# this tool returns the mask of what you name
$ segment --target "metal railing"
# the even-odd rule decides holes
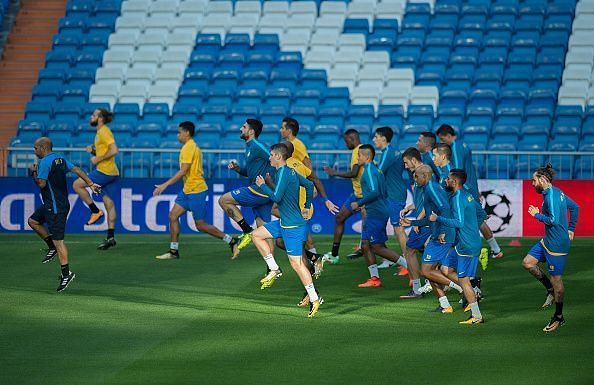
[[[473,151],[474,163],[480,178],[493,179],[530,179],[533,169],[550,162],[556,170],[558,179],[594,179],[594,152],[557,152],[545,151],[541,152],[521,151],[478,151]],[[145,177],[168,178],[179,169],[179,149],[120,148],[116,161],[122,177],[131,178]],[[237,173],[228,169],[227,165],[230,160],[237,160],[242,166],[244,162],[244,149],[202,149],[204,159],[203,163],[205,178],[238,178]],[[0,176],[26,176],[28,167],[35,161],[34,149],[27,147],[0,148]],[[310,156],[316,172],[321,179],[328,177],[323,171],[323,166],[332,166],[342,172],[349,169],[351,152],[347,150],[309,150]],[[70,161],[86,170],[91,170],[90,156],[84,148],[55,148],[54,151],[61,153]]]

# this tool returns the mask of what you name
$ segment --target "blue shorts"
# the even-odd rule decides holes
[[[470,277],[475,277],[478,264],[478,256],[464,256],[459,254],[454,247],[454,252],[457,258],[457,265],[456,269],[459,278]]]
[[[431,240],[427,245],[424,251],[422,263],[427,264],[434,264],[439,263],[446,259],[447,256],[453,245],[449,243],[442,244],[436,240]]]
[[[112,199],[116,197],[119,190],[120,176],[113,176],[105,174],[95,169],[91,171],[88,175],[91,180],[95,183],[101,186],[101,195],[106,195]]]
[[[194,221],[203,220],[206,216],[206,205],[207,191],[205,191],[198,193],[187,194],[182,191],[180,191],[175,201],[175,203],[183,208],[187,211],[191,211]]]
[[[243,187],[231,191],[231,195],[239,205],[251,208],[255,217],[259,217],[265,222],[269,222],[271,219],[271,211],[273,202],[267,197],[256,194],[248,187]]]
[[[388,239],[386,231],[386,227],[388,219],[389,218],[366,217],[363,221],[361,239],[366,240],[370,242],[370,244],[381,244],[385,243]]]
[[[431,231],[429,227],[421,227],[419,233],[416,233],[411,227],[411,231],[409,232],[408,239],[406,244],[407,248],[411,248],[412,249],[422,251],[425,247],[425,243],[430,236],[431,235]]]
[[[530,255],[537,259],[540,262],[546,262],[548,266],[548,270],[550,275],[554,276],[563,275],[567,255],[561,256],[555,256],[550,254],[540,242],[539,242],[533,246],[528,253]]]
[[[292,256],[301,256],[303,252],[303,245],[307,237],[307,226],[305,225],[288,228],[281,227],[280,220],[276,220],[264,224],[264,226],[272,236],[274,238],[281,238],[283,239],[287,255]]]
[[[352,210],[351,205],[352,202],[356,202],[359,198],[356,197],[354,193],[351,193],[344,203],[343,203],[342,207],[344,207],[352,214],[356,213]]]
[[[441,262],[442,266],[444,266],[450,268],[454,270],[457,270],[458,259],[458,255],[454,248],[451,248],[448,252],[448,254],[443,258]]]
[[[400,227],[400,212],[404,209],[406,205],[406,201],[395,201],[388,199],[388,204],[390,219],[391,224],[396,227]]]

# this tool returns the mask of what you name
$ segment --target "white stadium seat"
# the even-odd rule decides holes
[[[235,10],[234,15],[247,15],[254,14],[259,17],[262,13],[262,9],[260,1],[239,1],[235,3]]]
[[[201,0],[187,0],[179,3],[178,13],[181,15],[190,15],[190,14],[202,16],[206,13],[206,3]]]
[[[131,15],[138,16],[142,16],[148,14],[149,8],[152,0],[129,0],[127,1],[123,1],[121,7],[121,12],[122,16],[127,16]]]
[[[290,7],[289,14],[293,15],[301,14],[312,15],[317,18],[318,11],[316,3],[313,1],[292,1]]]
[[[147,17],[139,15],[123,15],[125,16],[118,17],[116,21],[115,27],[115,31],[118,32],[125,30],[130,30],[134,32],[137,32],[143,29],[145,18]]]
[[[214,15],[226,15],[231,16],[233,13],[233,6],[231,1],[208,1],[206,12],[209,16]]]
[[[166,0],[159,0],[153,1],[150,5],[150,14],[152,15],[162,13],[173,15],[177,13],[178,5],[178,1]]]
[[[109,48],[118,49],[134,49],[137,40],[139,35],[139,31],[127,30],[121,30],[123,31],[113,33],[109,36],[108,45]]]
[[[173,16],[164,14],[154,14],[144,20],[144,31],[146,32],[167,34],[171,25],[173,24]]]

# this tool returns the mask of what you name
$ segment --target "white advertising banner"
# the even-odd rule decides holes
[[[522,236],[522,229],[524,209],[523,208],[523,186],[521,180],[479,180],[479,188],[483,199],[482,204],[489,217],[487,223],[496,237],[498,236],[517,237]]]

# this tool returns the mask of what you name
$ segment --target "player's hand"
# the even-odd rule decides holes
[[[573,240],[574,238],[574,231],[568,230],[568,235],[570,240]]]
[[[533,205],[530,205],[528,209],[529,214],[534,217],[536,215],[540,213],[539,208]]]
[[[401,217],[400,220],[400,225],[403,226],[410,226],[411,224],[411,220],[407,218],[403,217]]]
[[[87,145],[85,149],[87,150],[85,151],[91,154],[93,154],[95,151],[93,146],[91,145]]]
[[[92,156],[90,160],[93,165],[95,165],[100,162],[100,161],[99,157],[95,156]]]
[[[260,175],[258,175],[255,180],[256,185],[259,187],[261,187],[264,183],[265,185],[265,182],[264,178]]]
[[[161,184],[159,185],[155,185],[155,188],[153,192],[153,196],[157,196],[161,194],[166,188],[167,186],[165,184]]]
[[[418,234],[420,230],[418,226],[414,226],[413,229],[413,231],[417,234]]]
[[[265,183],[270,186],[271,184],[272,186],[274,182],[272,178],[269,173],[266,173],[265,179]]]
[[[35,163],[30,166],[29,166],[28,170],[28,174],[31,178],[32,177],[36,176],[36,174],[38,170],[38,165],[39,164]]]
[[[326,166],[324,166],[323,171],[330,176],[334,176],[336,174],[336,170],[332,167]]]
[[[101,193],[101,186],[95,183],[91,183],[90,186],[89,186],[94,193],[99,194]]]
[[[437,220],[437,214],[436,214],[433,212],[432,211],[429,217],[429,221],[434,222]]]
[[[301,210],[302,216],[305,220],[309,220],[311,217],[311,209],[305,208]]]
[[[442,233],[438,235],[438,240],[441,244],[445,244],[445,235],[446,234]]]
[[[353,211],[359,211],[360,209],[359,204],[356,202],[351,202],[350,206]]]
[[[228,165],[228,169],[236,171],[239,171],[240,168],[238,164],[235,160],[231,160]]]
[[[325,203],[326,208],[334,215],[335,215],[339,212],[340,208],[337,206],[331,201],[330,200],[326,200]]]

